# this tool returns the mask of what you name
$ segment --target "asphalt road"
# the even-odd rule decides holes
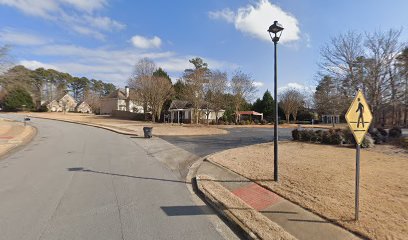
[[[184,182],[177,179],[171,171],[147,153],[129,137],[96,128],[50,120],[32,119],[32,125],[38,128],[38,133],[34,140],[18,152],[0,160],[0,240],[51,239],[107,239],[111,240],[120,239],[223,239],[210,221],[204,206],[196,206],[191,199],[191,195]],[[2,117],[10,117],[10,115],[0,115]]]
[[[200,136],[161,136],[161,138],[185,150],[195,154],[201,157],[220,151],[228,149],[261,143],[264,143],[273,141],[273,128],[228,128],[229,134],[222,135]],[[278,140],[292,140],[291,131],[294,129],[282,128],[278,130]]]

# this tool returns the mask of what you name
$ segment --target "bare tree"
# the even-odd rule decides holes
[[[290,115],[292,115],[294,119],[295,122],[297,118],[297,114],[299,110],[304,104],[304,96],[297,90],[292,88],[286,90],[280,94],[280,103],[283,110],[284,111],[287,122],[288,124],[290,121]]]
[[[331,77],[336,87],[336,94],[340,96],[338,100],[342,101],[340,105],[347,105],[355,93],[357,88],[361,89],[365,94],[373,112],[374,125],[380,123],[385,124],[386,115],[391,112],[391,120],[392,124],[397,123],[399,108],[401,104],[401,87],[403,84],[394,65],[396,57],[401,50],[402,45],[398,41],[401,31],[392,29],[386,31],[379,31],[372,33],[367,33],[364,35],[353,32],[342,34],[330,40],[332,41],[321,50],[322,61],[320,65],[323,74]]]
[[[167,78],[159,76],[154,76],[154,72],[155,72],[157,68],[153,61],[146,58],[139,61],[136,65],[133,75],[129,80],[128,83],[131,88],[135,89],[136,93],[136,100],[142,101],[144,103],[145,113],[148,106],[151,110],[152,114],[152,121],[155,122],[157,118],[160,122],[161,112],[164,103],[167,99],[171,98],[173,91],[171,82]]]
[[[381,107],[385,105],[386,101],[395,101],[395,95],[396,87],[392,72],[390,73],[391,66],[402,46],[397,42],[401,32],[391,29],[386,32],[376,32],[372,34],[366,34],[366,38],[365,45],[368,51],[366,69],[368,73],[368,77],[365,79],[364,84],[366,87],[366,93],[372,108],[375,122],[380,122],[380,117],[378,113],[381,112]],[[383,118],[382,123],[385,124],[384,116]]]
[[[155,122],[155,118],[156,119],[160,121],[162,109],[164,104],[167,99],[170,99],[173,94],[173,90],[172,85],[168,80],[167,78],[163,77],[159,77],[153,76],[151,80],[150,79],[150,84],[147,84],[147,88],[149,93],[148,98],[149,103],[152,110],[152,121]]]
[[[350,31],[340,35],[331,39],[330,43],[324,46],[321,50],[322,61],[320,64],[320,66],[323,71],[323,75],[328,75],[333,76],[333,80],[341,80],[346,95],[352,94],[358,84],[356,77],[357,66],[355,63],[357,58],[364,55],[364,50],[362,44],[362,35],[354,32]]]
[[[142,103],[144,109],[145,117],[147,120],[148,104],[148,99],[147,95],[145,91],[141,90],[141,82],[143,82],[145,77],[146,78],[150,78],[154,75],[153,74],[157,67],[156,66],[154,62],[148,58],[145,58],[141,59],[135,64],[134,69],[132,75],[127,82],[129,87],[136,90],[137,94],[135,95],[136,99],[132,99],[138,101]]]
[[[231,92],[233,96],[233,100],[234,108],[235,112],[238,112],[241,108],[244,103],[245,105],[245,101],[250,102],[254,97],[254,95],[257,90],[252,79],[250,75],[247,74],[240,71],[238,71],[234,73],[230,83],[231,87]],[[238,116],[236,113],[236,117],[235,121],[237,122],[238,120]]]
[[[218,124],[218,116],[219,112],[225,105],[225,93],[227,89],[227,85],[228,81],[226,72],[222,72],[218,70],[214,70],[209,74],[208,83],[204,87],[206,97],[207,107],[206,115],[207,119],[207,124],[211,109],[215,112],[216,117],[216,121]]]
[[[194,69],[186,69],[184,72],[183,78],[185,85],[183,95],[185,99],[191,103],[194,109],[194,113],[195,123],[198,125],[201,113],[201,108],[205,102],[205,93],[204,86],[208,81],[209,71],[207,63],[203,62],[202,58],[194,58],[189,61],[194,65]]]

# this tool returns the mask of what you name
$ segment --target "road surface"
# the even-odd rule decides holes
[[[206,214],[211,214],[205,206],[196,206],[191,199],[191,194],[184,183],[162,164],[148,154],[129,137],[96,128],[50,120],[32,119],[32,125],[38,128],[38,133],[34,140],[19,151],[0,160],[0,240],[51,239],[107,239],[111,240],[120,239],[223,239]],[[0,117],[10,117],[11,115],[0,115]]]
[[[185,150],[195,154],[198,156],[203,157],[210,154],[227,149],[241,147],[256,144],[269,142],[273,141],[273,128],[232,128],[227,130],[231,133],[223,135],[197,136],[161,136],[161,138]],[[291,131],[294,129],[282,128],[278,130],[279,140],[292,140]]]

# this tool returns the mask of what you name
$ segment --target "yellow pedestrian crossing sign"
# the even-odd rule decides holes
[[[359,90],[345,116],[345,118],[353,134],[358,145],[361,145],[365,135],[367,132],[372,121],[372,114],[363,93]]]

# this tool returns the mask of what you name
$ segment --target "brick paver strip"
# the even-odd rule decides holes
[[[10,136],[0,136],[0,139],[11,139],[14,137]]]
[[[231,192],[240,198],[249,205],[258,211],[264,209],[269,206],[277,203],[280,201],[280,197],[272,192],[269,191],[255,183],[250,184],[234,190],[234,191]]]

